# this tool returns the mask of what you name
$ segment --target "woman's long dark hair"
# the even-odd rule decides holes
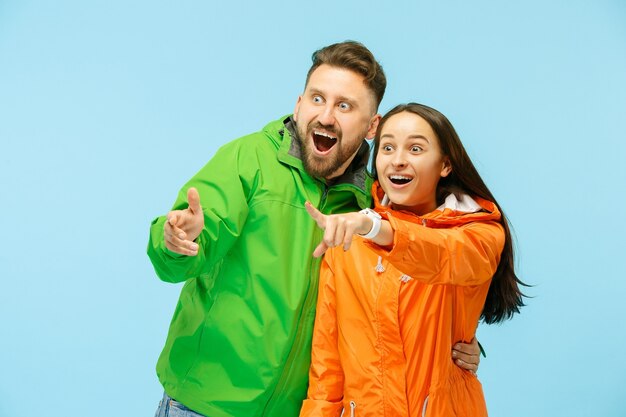
[[[446,177],[441,178],[437,187],[437,203],[441,205],[448,194],[462,192],[491,201],[497,206],[501,213],[501,221],[505,234],[505,242],[500,261],[492,280],[481,316],[486,324],[498,323],[511,318],[524,304],[523,299],[524,295],[520,290],[519,285],[526,286],[516,275],[514,269],[514,254],[511,234],[506,216],[479,174],[469,157],[454,128],[447,118],[438,111],[430,107],[416,103],[400,104],[391,110],[380,120],[375,139],[375,156],[378,152],[380,135],[383,127],[390,117],[399,113],[406,112],[415,114],[426,120],[437,136],[442,154],[448,157],[452,168],[451,173]]]

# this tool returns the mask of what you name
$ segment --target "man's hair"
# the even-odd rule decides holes
[[[312,59],[313,63],[307,74],[306,85],[308,84],[311,74],[320,66],[324,64],[334,67],[350,70],[364,76],[366,85],[372,92],[376,100],[376,106],[378,107],[383,98],[386,87],[386,78],[381,65],[376,60],[372,53],[361,43],[354,41],[345,41],[327,46],[316,51],[312,55]]]

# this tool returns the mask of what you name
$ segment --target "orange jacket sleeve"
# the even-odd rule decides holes
[[[389,221],[394,231],[394,241],[392,246],[383,248],[371,242],[367,242],[371,248],[398,269],[412,278],[434,284],[447,284],[468,286],[481,284],[492,278],[497,268],[506,237],[502,227],[497,221],[475,221],[447,229],[430,228],[389,215]]]
[[[328,416],[339,417],[343,406],[342,402],[343,396],[344,376],[340,361],[338,349],[338,334],[336,314],[336,304],[334,275],[326,259],[331,255],[327,252],[321,266],[317,307],[312,344],[312,352],[307,399],[303,401],[300,417]]]

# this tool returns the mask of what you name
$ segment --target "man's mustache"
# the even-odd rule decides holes
[[[324,125],[319,122],[320,121],[316,121],[309,124],[308,132],[309,130],[309,132],[316,129],[323,130],[329,133],[331,133],[335,135],[340,139],[341,131],[334,126],[330,125]]]

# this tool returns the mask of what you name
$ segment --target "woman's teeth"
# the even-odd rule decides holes
[[[393,183],[399,185],[401,185],[409,183],[413,178],[408,176],[398,175],[391,175],[390,177],[389,175],[389,180]]]

